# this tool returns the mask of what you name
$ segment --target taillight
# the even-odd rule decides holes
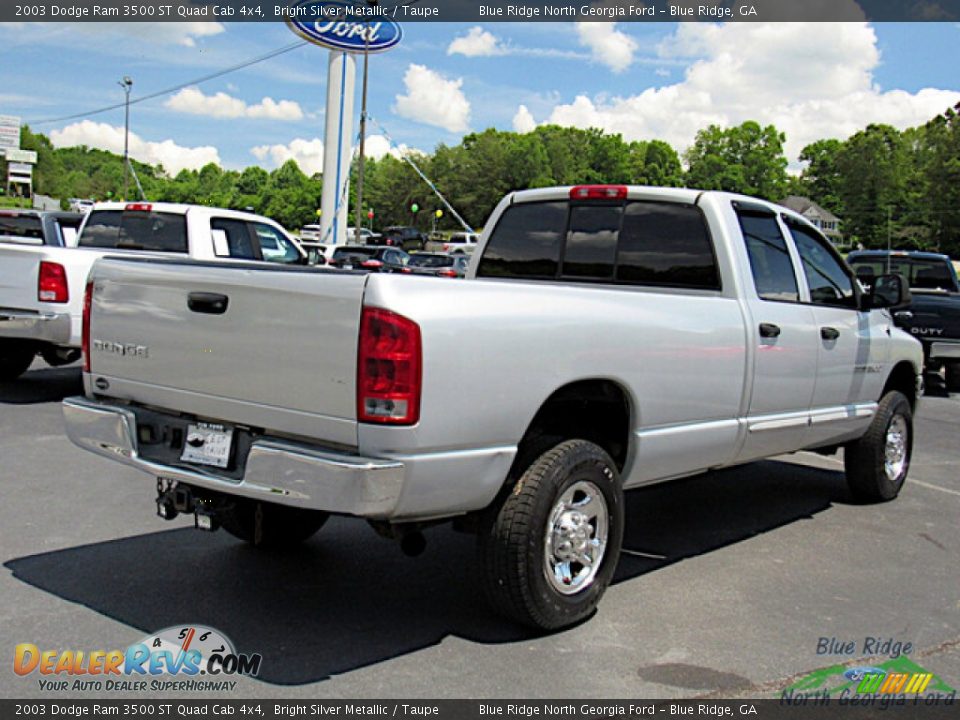
[[[90,351],[90,323],[93,289],[93,282],[91,281],[86,284],[85,289],[82,316],[82,343],[83,365],[83,371],[89,373],[91,368]]]
[[[377,269],[381,268],[384,264],[380,261],[375,259],[372,259],[361,262],[361,267],[369,269]]]
[[[151,212],[152,208],[152,204],[146,203],[130,203],[126,204],[124,210],[127,212]]]
[[[412,425],[419,421],[422,357],[420,328],[415,322],[390,311],[377,308],[364,308],[361,317],[358,360],[357,393],[357,412],[359,421],[384,424]]]
[[[450,269],[443,269],[439,271],[438,270],[437,275],[441,277],[456,278],[458,274],[454,270]]]
[[[39,269],[38,286],[38,300],[42,302],[48,302],[65,303],[69,301],[69,295],[67,275],[64,267],[57,263],[41,261]]]
[[[626,199],[627,195],[627,187],[622,185],[582,185],[571,188],[569,195],[571,199],[578,200],[619,200]]]

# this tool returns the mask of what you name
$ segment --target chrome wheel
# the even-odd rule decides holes
[[[898,414],[891,419],[886,431],[884,453],[884,470],[887,477],[891,482],[897,482],[905,470],[908,459],[909,428],[906,419]]]
[[[607,504],[600,489],[590,481],[578,481],[563,493],[552,509],[547,521],[544,542],[544,573],[552,588],[564,595],[572,595],[589,587],[593,582],[601,565],[608,541],[609,523]]]

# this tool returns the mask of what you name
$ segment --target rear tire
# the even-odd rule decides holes
[[[0,341],[0,382],[16,380],[30,367],[36,354],[36,347],[28,342],[4,339]]]
[[[960,392],[960,363],[950,363],[945,366],[945,381],[946,387],[949,392]]]
[[[559,443],[533,460],[502,500],[490,508],[477,541],[485,594],[495,611],[525,625],[546,631],[572,625],[592,614],[610,582],[617,564],[623,535],[624,513],[623,493],[616,465],[604,449],[580,439]]]
[[[247,499],[238,499],[230,510],[224,511],[221,517],[222,527],[236,537],[257,547],[268,548],[287,548],[300,544],[314,535],[325,523],[329,517],[328,513],[289,507]]]
[[[864,436],[845,447],[845,467],[848,485],[856,501],[867,503],[883,502],[895,498],[901,490],[909,469],[913,440],[912,410],[908,399],[899,391],[890,391],[882,398],[876,415]]]

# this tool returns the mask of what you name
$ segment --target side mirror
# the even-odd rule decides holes
[[[909,285],[902,275],[895,274],[889,274],[876,277],[869,293],[865,296],[867,309],[878,308],[885,308],[895,311],[909,306],[912,301]]]

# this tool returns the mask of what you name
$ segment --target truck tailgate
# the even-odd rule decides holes
[[[18,246],[11,244],[0,244],[0,308],[37,311],[39,305],[37,293],[38,270],[42,252],[42,248],[34,246]]]
[[[95,283],[91,314],[91,383],[95,393],[194,414],[201,417],[355,446],[357,441],[355,394],[358,333],[366,274],[339,274],[315,269],[216,262],[106,258],[98,262],[92,274]],[[218,313],[220,297],[226,298],[226,308]]]

